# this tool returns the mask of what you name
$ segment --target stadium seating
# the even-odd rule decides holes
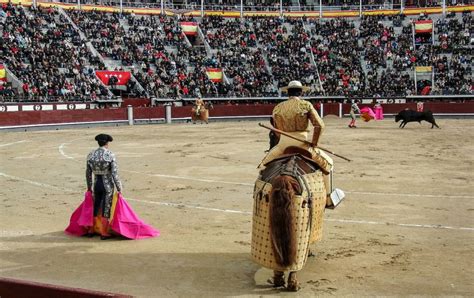
[[[471,12],[446,15],[414,16],[365,16],[361,18],[344,18],[322,19],[257,17],[241,19],[210,16],[199,18],[108,13],[93,11],[64,10],[60,8],[29,8],[4,4],[0,10],[0,64],[6,65],[10,74],[18,80],[16,87],[0,82],[0,100],[55,101],[85,101],[98,98],[110,98],[113,89],[96,77],[95,70],[129,71],[133,76],[126,86],[128,94],[160,98],[213,97],[258,97],[279,96],[279,88],[295,78],[312,87],[309,95],[371,97],[376,96],[402,96],[425,92],[429,84],[431,94],[473,94],[472,65],[474,22]],[[434,23],[433,35],[414,37],[412,22],[419,19],[432,19]],[[182,22],[196,24],[197,30],[191,34],[183,31]],[[418,74],[417,67],[433,67],[429,76]],[[210,78],[209,71],[217,71],[222,77]]]

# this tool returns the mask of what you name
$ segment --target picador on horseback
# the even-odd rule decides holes
[[[199,116],[202,108],[204,108],[204,102],[199,96],[195,101],[194,106],[196,115]]]
[[[274,271],[272,283],[274,287],[285,287],[291,291],[296,291],[300,288],[296,276],[296,272],[302,269],[307,260],[310,244],[320,240],[322,233],[323,214],[326,207],[335,207],[345,195],[339,189],[332,192],[331,175],[333,168],[333,161],[330,157],[317,147],[320,136],[325,126],[323,121],[309,101],[299,99],[303,92],[310,88],[305,87],[298,81],[291,81],[283,90],[288,92],[289,99],[277,105],[274,109],[272,115],[273,124],[276,129],[277,144],[271,148],[259,166],[260,172],[254,188],[254,202],[252,236],[252,258],[259,264]],[[313,125],[314,131],[310,142],[306,141],[310,130],[309,121]],[[289,271],[287,285],[285,278],[285,271]]]
[[[209,110],[214,108],[213,107],[212,102],[205,103],[199,96],[195,101],[193,107],[191,111],[191,119],[194,125],[195,123],[196,125],[196,121],[201,121],[201,125],[203,122],[207,124],[210,122],[208,121],[209,115]]]

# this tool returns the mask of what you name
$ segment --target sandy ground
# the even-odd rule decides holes
[[[252,121],[198,125],[184,124],[117,127],[28,132],[1,132],[0,140],[0,276],[148,297],[165,296],[198,296],[295,295],[271,288],[265,283],[272,273],[252,262],[250,258],[252,191],[257,172],[256,167],[268,146],[267,132]],[[431,129],[429,124],[410,123],[401,131],[391,118],[380,122],[360,123],[357,129],[347,129],[347,120],[327,117],[327,128],[320,144],[353,159],[351,163],[336,158],[335,184],[347,192],[347,199],[335,210],[327,210],[323,240],[312,248],[317,253],[298,274],[303,287],[298,296],[328,295],[372,296],[377,295],[458,295],[469,296],[474,294],[474,120],[437,120],[442,129]],[[115,139],[110,148],[117,155],[126,198],[141,218],[161,230],[161,237],[137,241],[76,238],[62,234],[71,213],[82,200],[85,187],[85,157],[96,145],[92,138],[99,132],[111,133]]]

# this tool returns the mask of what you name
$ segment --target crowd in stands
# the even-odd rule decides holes
[[[261,50],[257,45],[257,38],[251,23],[236,19],[225,20],[223,17],[211,16],[203,19],[200,25],[203,32],[206,37],[211,49],[216,51],[215,57],[218,64],[224,68],[227,78],[231,80],[233,87],[229,93],[233,96],[241,96],[245,97],[258,96],[273,96],[277,95],[277,91]]]
[[[435,30],[439,37],[440,44],[436,46],[436,51],[432,58],[432,66],[434,70],[434,78],[432,94],[447,95],[473,93],[473,56],[474,38],[473,34],[474,20],[471,13],[463,13],[461,21],[451,14],[447,19],[437,21],[435,24]]]
[[[359,58],[358,31],[355,27],[354,23],[344,19],[332,19],[327,22],[311,21],[310,28],[311,35],[314,37],[311,41],[312,50],[315,56],[321,82],[323,95],[354,95],[365,89],[365,75],[361,68],[361,64]]]
[[[360,97],[385,96],[406,96],[428,91],[432,94],[474,94],[472,74],[474,23],[472,13],[450,14],[445,18],[437,17],[434,22],[434,34],[413,36],[412,19],[404,16],[365,16],[359,19],[264,18],[228,19],[214,16],[197,19],[185,17],[123,15],[112,13],[73,10],[65,12],[52,8],[26,8],[4,4],[0,10],[0,64],[5,64],[21,85],[15,89],[10,84],[0,83],[0,96],[4,99],[19,96],[28,100],[59,101],[90,99],[109,96],[110,92],[95,75],[95,70],[104,69],[128,70],[133,74],[127,87],[134,95],[162,98],[225,97],[263,97],[278,96],[280,88],[296,78],[311,87],[309,95]],[[196,22],[199,29],[196,35],[185,35],[180,25],[183,21]],[[419,74],[420,83],[415,84],[415,69],[420,66],[432,67],[433,71],[429,77]],[[207,74],[209,68],[223,69],[222,81],[212,81]],[[429,19],[428,15],[420,15],[418,19]]]
[[[207,77],[206,70],[209,67],[221,67],[215,57],[209,57],[203,47],[193,47],[190,40],[194,42],[193,37],[185,37],[179,24],[177,18],[167,17],[153,17],[156,21],[149,23],[146,19],[151,18],[131,15],[126,18],[130,26],[129,31],[132,34],[137,31],[137,24],[142,30],[158,32],[156,37],[161,36],[162,43],[154,43],[140,44],[140,46],[145,52],[153,54],[154,58],[142,63],[141,72],[135,71],[136,78],[145,88],[150,96],[159,97],[170,97],[174,98],[203,96],[204,97],[214,97],[220,94],[225,95],[228,93],[227,86],[223,83],[214,83]],[[179,21],[196,21],[192,18],[183,18]],[[165,47],[172,48],[168,52]]]
[[[56,10],[51,8],[45,9],[26,9],[20,6],[13,6],[9,4],[4,4],[1,9],[5,14],[4,22],[0,24],[0,51],[1,63],[6,64],[11,72],[15,75],[22,84],[20,91],[24,100],[45,101],[49,99],[64,100],[71,98],[78,100],[89,99],[93,97],[107,96],[107,91],[96,77],[93,69],[88,65],[97,60],[90,52],[75,30],[64,17]]]

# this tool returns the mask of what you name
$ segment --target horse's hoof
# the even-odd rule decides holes
[[[284,272],[276,271],[275,271],[273,276],[272,278],[267,280],[267,282],[273,285],[273,287],[284,287],[285,285],[285,276]]]
[[[272,286],[276,288],[279,287],[284,287],[285,285],[285,281],[284,277],[279,277],[275,278],[275,277],[267,280],[267,283],[271,284]]]
[[[286,289],[287,291],[296,292],[300,290],[301,288],[300,284],[298,283],[300,282],[294,281],[289,281],[287,286]]]

